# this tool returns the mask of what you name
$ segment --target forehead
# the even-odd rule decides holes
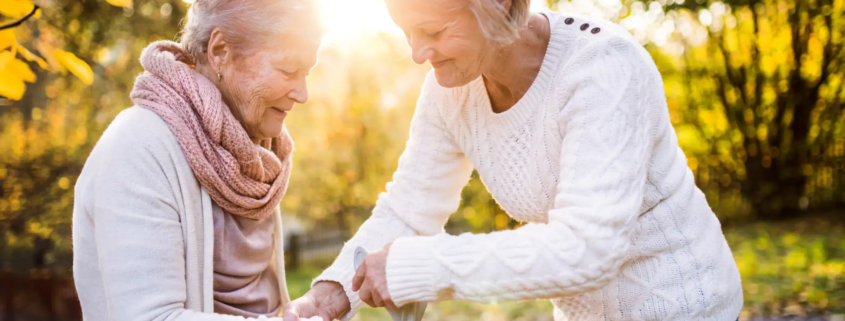
[[[465,0],[385,0],[389,13],[396,24],[403,28],[410,28],[429,23],[434,24],[441,24],[453,21],[461,14],[463,9],[468,9],[467,4]]]
[[[316,64],[317,56],[320,44],[320,36],[309,37],[290,35],[288,36],[282,36],[275,38],[273,42],[267,46],[266,53],[273,59],[291,61],[304,66],[312,66]]]

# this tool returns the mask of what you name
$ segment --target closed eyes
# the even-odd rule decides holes
[[[444,32],[446,30],[445,28],[435,33],[424,32],[426,31],[420,29],[418,35],[422,34],[428,38],[435,39],[439,38]],[[404,31],[404,33],[406,37],[406,39],[410,39],[412,35],[412,33],[408,31]]]
[[[277,70],[281,72],[286,76],[288,77],[292,77],[296,75],[298,71],[299,70],[293,69],[275,68]]]

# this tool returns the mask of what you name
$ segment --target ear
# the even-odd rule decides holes
[[[217,71],[224,64],[231,60],[231,49],[228,44],[224,39],[223,32],[218,28],[214,28],[210,35],[206,52],[207,56],[206,57],[210,66],[213,66]]]

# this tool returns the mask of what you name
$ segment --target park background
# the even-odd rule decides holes
[[[743,320],[845,320],[845,163],[845,97],[844,0],[533,0],[532,8],[606,18],[626,28],[651,52],[662,74],[672,121],[697,182],[720,219],[743,279],[745,302]],[[43,8],[16,27],[0,30],[0,320],[78,320],[80,313],[72,281],[71,223],[74,185],[87,156],[105,128],[120,111],[133,105],[128,95],[141,68],[137,60],[142,49],[153,40],[175,39],[189,4],[181,0],[0,0],[0,25],[13,24],[32,12],[33,2]],[[310,102],[296,108],[286,122],[296,142],[295,167],[287,196],[281,201],[288,235],[289,282],[294,297],[301,295],[342,244],[369,215],[377,196],[388,182],[402,152],[421,83],[430,66],[413,65],[401,31],[392,25],[383,2],[374,0],[320,0],[327,29],[318,63],[309,79]],[[426,320],[551,320],[551,304],[537,301],[490,304],[445,302],[431,305]],[[448,233],[487,232],[520,227],[499,208],[475,174],[463,193],[462,205],[447,224]],[[384,311],[365,309],[359,320],[387,320]]]

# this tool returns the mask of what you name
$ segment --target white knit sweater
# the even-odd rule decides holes
[[[696,185],[669,119],[661,76],[649,54],[626,31],[609,22],[562,15],[555,25],[541,71],[525,96],[507,112],[493,114],[482,78],[460,88],[441,88],[430,73],[426,79],[412,124],[410,137],[396,173],[377,203],[373,214],[346,245],[336,262],[314,281],[333,280],[343,284],[355,311],[361,304],[356,292],[351,292],[352,252],[360,244],[373,251],[394,240],[386,263],[389,294],[398,305],[414,301],[457,300],[492,302],[503,300],[553,299],[556,320],[736,320],[743,303],[740,276],[718,221]],[[474,167],[498,203],[515,219],[531,223],[516,230],[455,236],[443,233],[443,225],[459,205],[460,194]]]

